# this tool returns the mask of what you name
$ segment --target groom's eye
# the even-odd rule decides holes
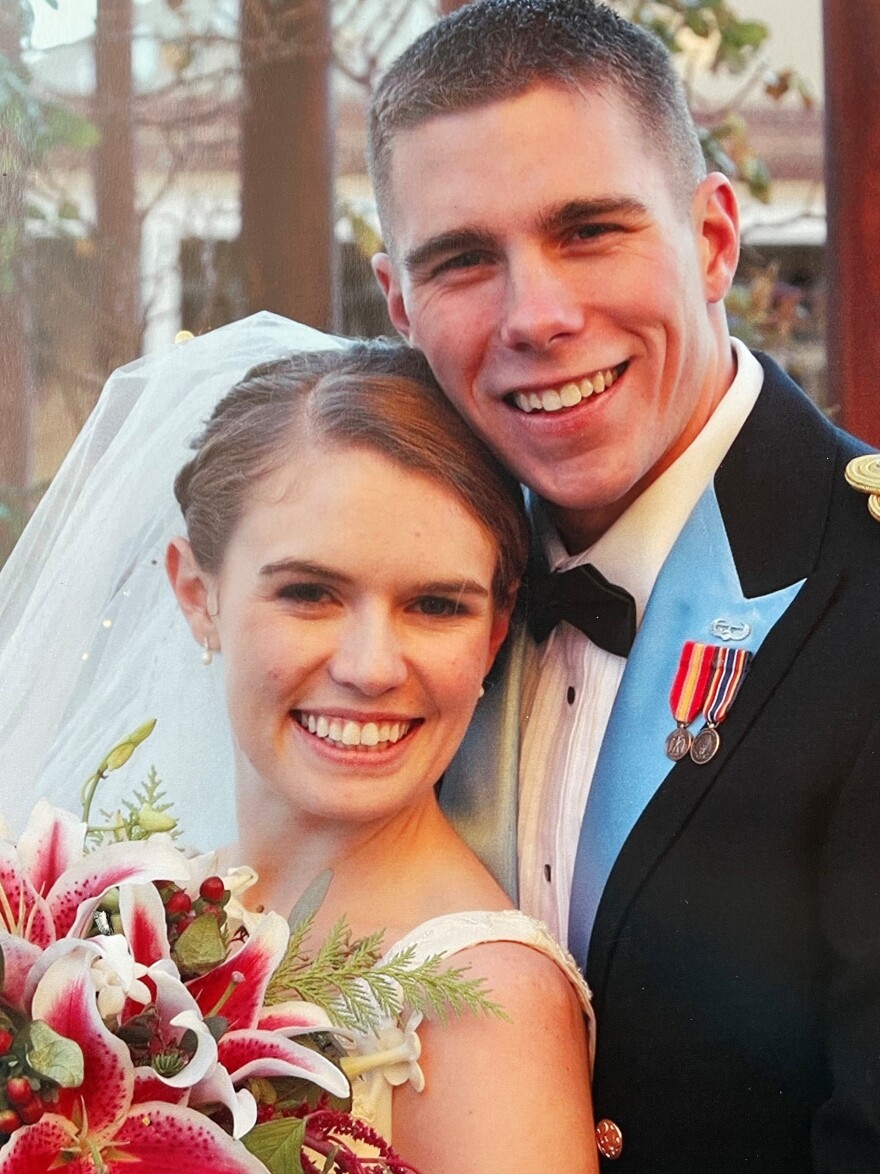
[[[462,614],[467,610],[459,599],[440,596],[423,596],[416,601],[414,607],[421,614],[431,617],[453,616]]]
[[[431,272],[432,277],[438,276],[444,273],[472,269],[484,263],[487,259],[487,254],[479,250],[470,250],[446,258],[436,265]]]

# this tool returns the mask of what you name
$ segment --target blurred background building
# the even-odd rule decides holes
[[[0,536],[7,549],[89,412],[111,368],[171,342],[180,329],[201,332],[265,307],[347,335],[390,330],[368,260],[381,242],[364,163],[364,114],[370,88],[382,69],[445,5],[424,0],[19,0],[0,13],[0,142],[6,161],[0,241],[0,408],[7,426],[0,444]],[[711,162],[736,177],[743,200],[744,255],[729,306],[736,334],[775,353],[828,413],[839,409],[825,372],[822,0],[640,3],[617,0],[615,8],[653,24],[676,51]]]

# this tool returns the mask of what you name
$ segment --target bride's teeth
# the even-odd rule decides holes
[[[518,407],[523,411],[527,413],[533,411],[529,395],[525,393],[517,393],[515,397],[515,401]]]
[[[361,739],[361,733],[359,725],[353,721],[346,721],[342,729],[342,733],[341,740],[343,744],[352,746],[360,744]]]
[[[598,371],[592,378],[595,393],[599,393],[605,390],[606,385],[604,373]]]
[[[411,722],[382,722],[368,721],[362,724],[350,719],[329,718],[322,715],[299,713],[297,719],[302,727],[318,737],[351,747],[361,746],[370,748],[382,745],[392,745],[399,741],[410,729]]]
[[[614,381],[615,377],[613,370],[608,370],[604,372],[605,384],[606,389],[610,387]]]
[[[334,741],[341,742],[343,733],[343,722],[338,719],[331,719],[329,724],[327,737]]]
[[[576,383],[571,382],[564,385],[561,389],[559,394],[563,407],[570,407],[574,406],[580,402],[582,398],[581,390]]]
[[[588,398],[593,394],[594,390],[592,381],[588,378],[584,378],[580,384],[580,390],[582,398]]]
[[[554,412],[560,410],[563,405],[559,392],[553,389],[549,389],[541,392],[541,405],[544,411]]]
[[[370,746],[374,746],[378,744],[379,740],[379,732],[377,724],[369,721],[363,727],[360,733],[360,741],[361,745]]]

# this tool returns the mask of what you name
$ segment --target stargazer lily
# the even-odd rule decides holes
[[[91,951],[70,951],[57,960],[43,977],[34,994],[32,1012],[61,1035],[79,1042],[84,1057],[84,1080],[77,1088],[59,1089],[57,1103],[37,1123],[17,1129],[0,1153],[1,1174],[39,1174],[60,1168],[72,1174],[130,1174],[132,1163],[139,1163],[144,1174],[204,1174],[265,1174],[265,1168],[231,1137],[202,1114],[184,1106],[152,1101],[135,1103],[135,1070],[126,1045],[109,1031],[99,1015],[94,988],[89,973]]]

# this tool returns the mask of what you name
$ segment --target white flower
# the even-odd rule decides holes
[[[140,980],[148,972],[146,967],[136,962],[126,939],[120,935],[99,935],[90,939],[90,944],[97,946],[99,953],[92,962],[90,970],[91,979],[97,994],[99,1013],[104,1020],[120,1016],[127,997],[145,1006],[151,1002],[150,989]]]
[[[416,1092],[421,1092],[425,1085],[424,1075],[418,1063],[421,1052],[421,1044],[417,1031],[424,1017],[421,1012],[412,1012],[402,1025],[392,1024],[379,1030],[375,1035],[367,1036],[357,1032],[357,1054],[344,1057],[339,1062],[349,1080],[361,1075],[378,1071],[391,1086],[397,1087],[409,1081]]]

